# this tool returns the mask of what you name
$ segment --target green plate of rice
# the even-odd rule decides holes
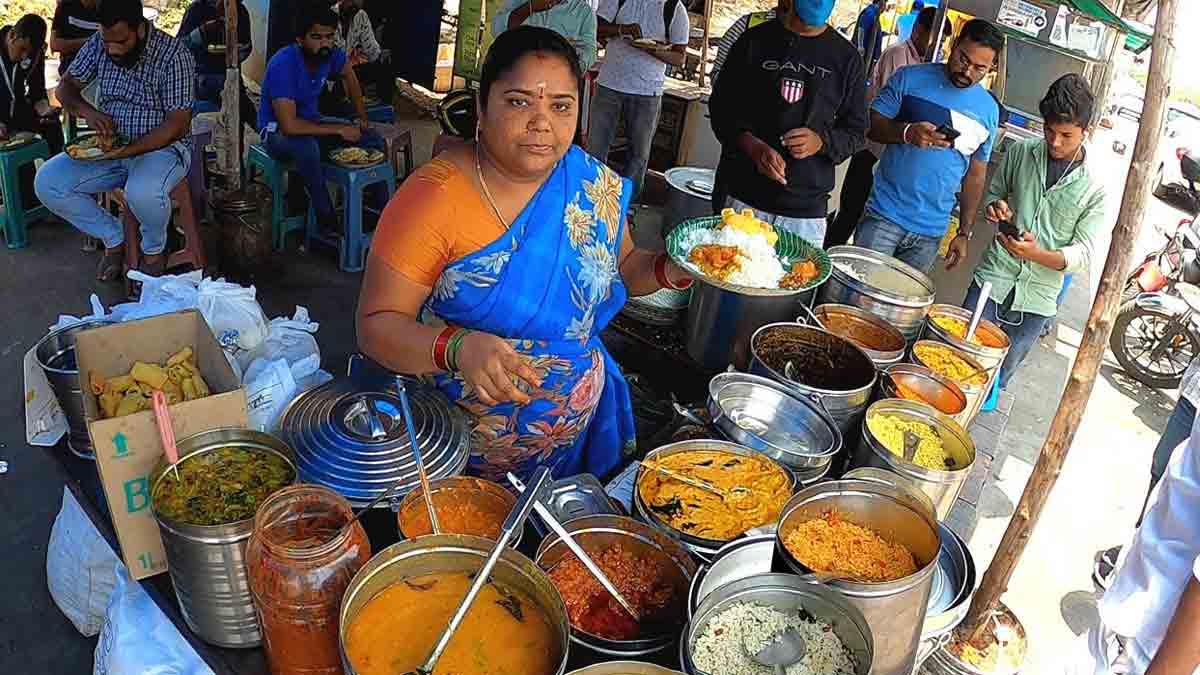
[[[817,288],[829,278],[832,270],[831,260],[825,251],[812,245],[794,233],[779,228],[775,228],[778,238],[774,247],[776,254],[784,264],[785,271],[790,269],[795,263],[811,259],[816,265],[818,270],[817,276],[802,288],[793,289],[766,288],[727,283],[701,274],[694,265],[687,261],[691,248],[688,242],[694,240],[693,232],[702,229],[719,229],[724,222],[718,215],[687,220],[676,226],[666,237],[666,250],[676,264],[695,275],[697,279],[709,285],[743,294],[760,295],[790,295],[802,293]]]

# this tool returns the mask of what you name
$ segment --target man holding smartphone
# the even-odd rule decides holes
[[[961,193],[959,235],[954,239],[947,257],[948,269],[963,261],[985,187],[988,164],[1001,113],[997,102],[980,83],[993,69],[1004,44],[1004,33],[987,21],[976,19],[964,25],[947,62],[911,65],[894,73],[872,104],[869,139],[886,146],[878,164],[873,189],[855,236],[856,244],[896,258],[925,273],[932,267],[956,202],[956,194]]]
[[[1106,197],[1104,187],[1088,163],[1084,144],[1095,109],[1095,100],[1084,78],[1069,73],[1052,84],[1039,106],[1044,122],[1044,138],[1012,143],[994,174],[986,194],[986,218],[999,229],[976,272],[963,306],[975,308],[984,282],[992,283],[983,316],[1001,326],[1012,342],[999,376],[1000,387],[1005,387],[1057,310],[1057,300],[1066,273],[1082,273],[1088,265],[1103,230]]]

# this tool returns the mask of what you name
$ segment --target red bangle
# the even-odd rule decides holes
[[[450,339],[459,329],[453,326],[447,326],[439,332],[433,343],[432,352],[432,359],[434,364],[439,370],[446,371],[450,370],[447,360],[447,349]]]
[[[672,283],[667,274],[667,270],[668,256],[664,253],[656,257],[654,267],[656,279],[660,287],[675,290],[685,290],[691,287],[693,280],[689,278],[683,282],[678,284]]]

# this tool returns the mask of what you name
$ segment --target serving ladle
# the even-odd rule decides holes
[[[804,658],[807,652],[807,645],[796,628],[792,627],[785,630],[778,634],[766,644],[750,655],[755,663],[773,668],[775,675],[786,675],[786,667],[797,663]]]

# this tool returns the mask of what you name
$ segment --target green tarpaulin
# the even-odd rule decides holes
[[[1078,12],[1085,14],[1127,34],[1128,38],[1136,38],[1148,45],[1152,35],[1141,26],[1123,20],[1111,10],[1100,0],[1066,0],[1066,2]],[[1127,48],[1129,43],[1127,39]]]

